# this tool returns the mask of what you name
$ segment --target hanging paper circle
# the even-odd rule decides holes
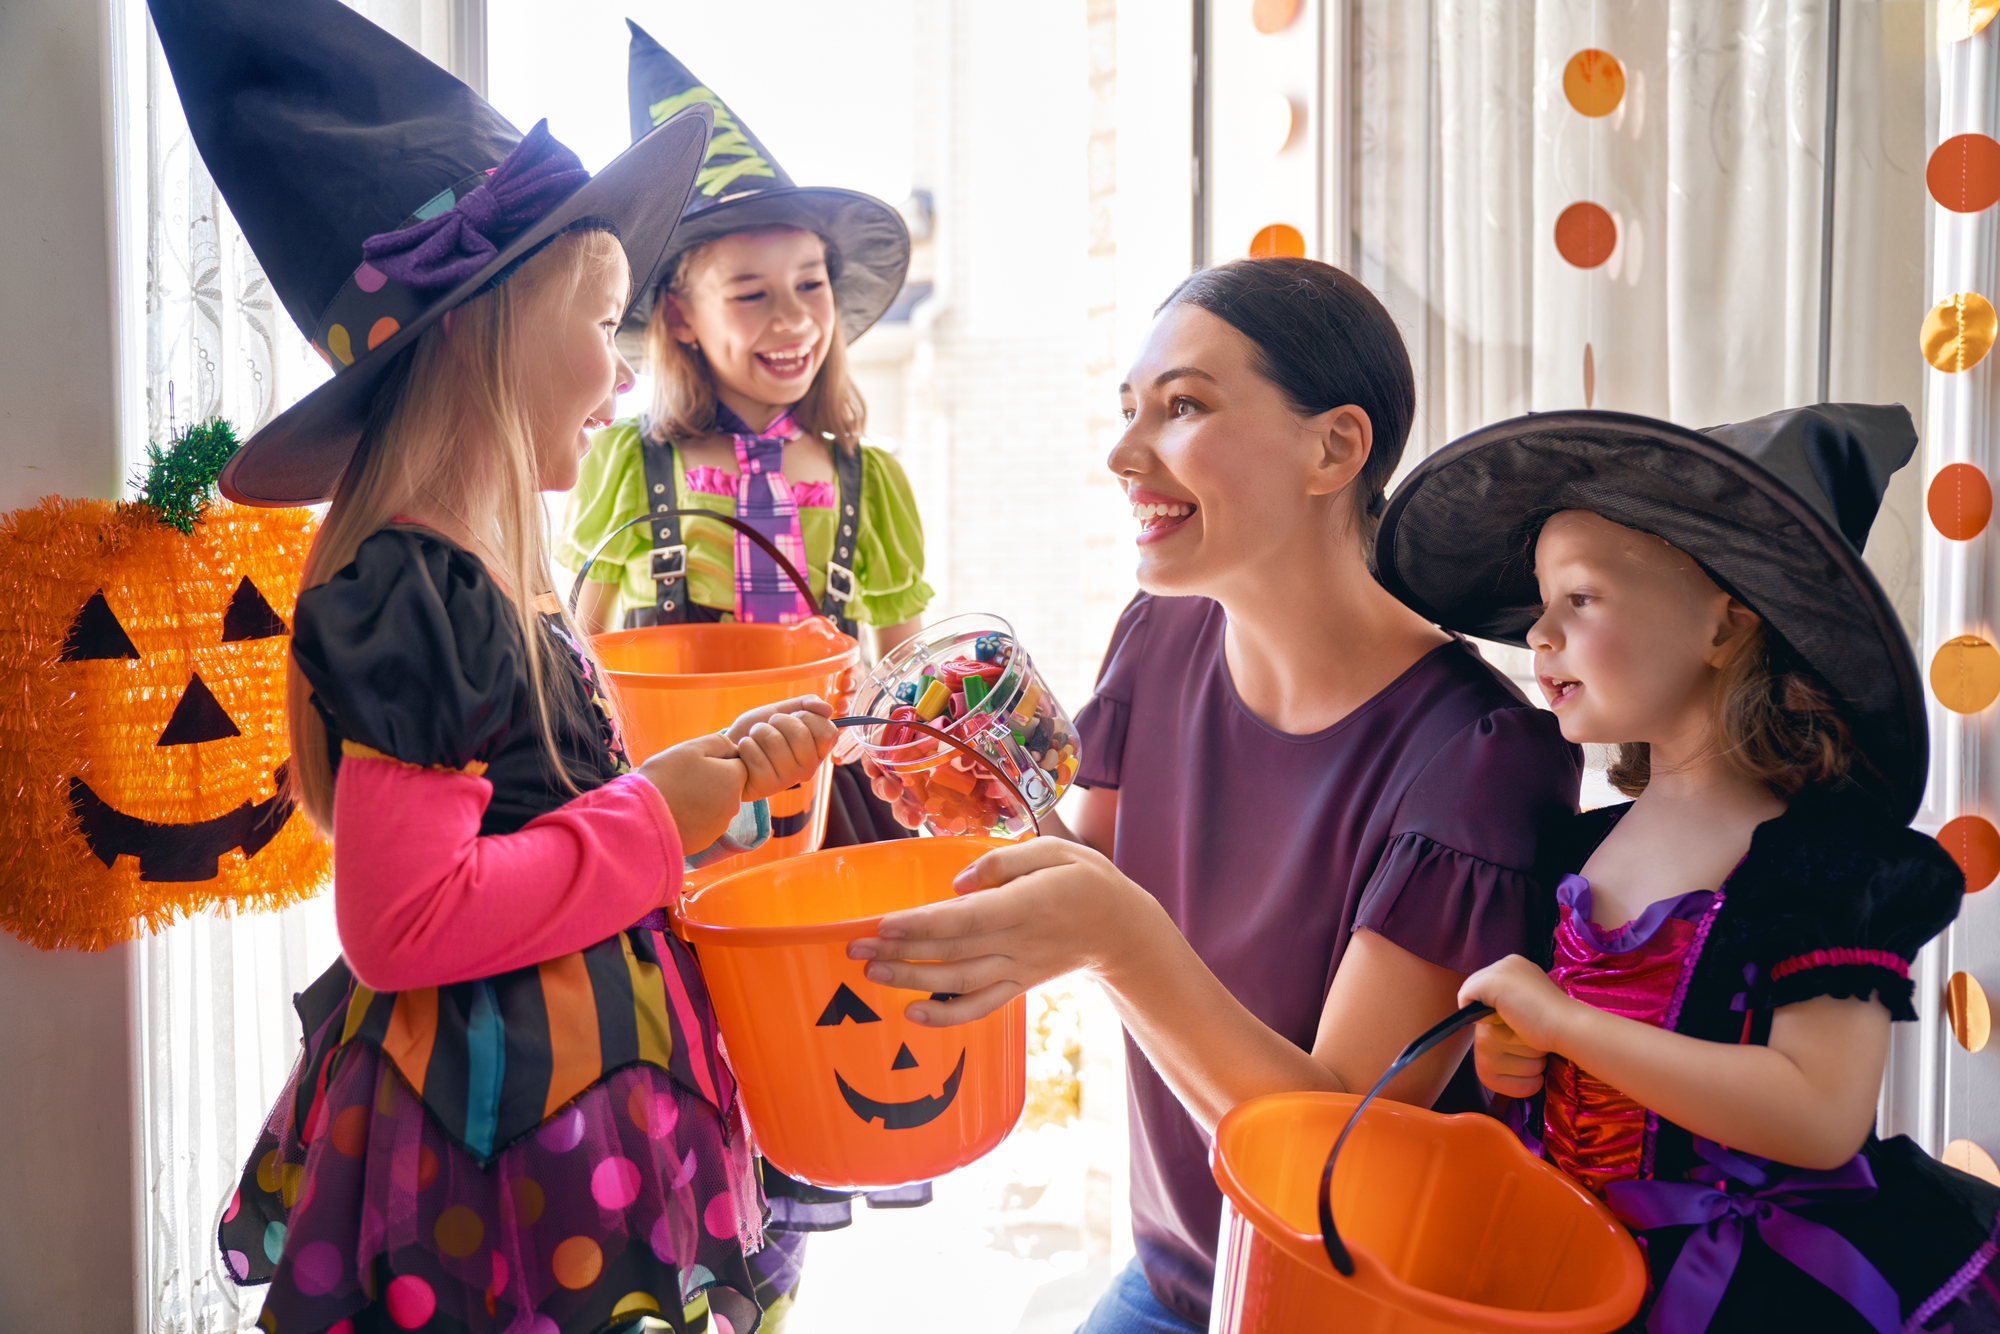
[[[1993,345],[1996,332],[1995,308],[1978,293],[1959,293],[1945,298],[1927,313],[1921,329],[1920,344],[1926,361],[1938,371],[1957,374],[1976,365]]]
[[[1252,257],[1305,257],[1306,251],[1304,239],[1298,229],[1287,224],[1278,223],[1266,226],[1257,232],[1250,244],[1248,254]]]
[[[1963,41],[1983,30],[2000,11],[2000,0],[1944,0],[1938,19],[1940,32],[1948,40]]]
[[[1988,480],[1980,469],[1971,464],[1957,463],[1941,468],[1934,478],[1927,493],[1927,511],[1934,526],[1941,535],[1955,541],[1964,541],[1976,536],[1984,529],[1991,517],[1993,502],[1992,491]]]
[[[1566,98],[1575,110],[1586,117],[1601,117],[1615,110],[1621,101],[1625,90],[1625,79],[1621,63],[1607,52],[1594,48],[1584,48],[1571,57],[1563,70],[1563,86]]]
[[[1264,34],[1274,34],[1287,28],[1295,19],[1301,7],[1301,0],[1253,0],[1251,15],[1253,25],[1258,32]]]
[[[2000,654],[1991,643],[1978,636],[1966,635],[1949,640],[1940,646],[1931,664],[1930,680],[1933,691],[1941,704],[1956,712],[1970,714],[1986,709],[2000,694]]]
[[[1967,893],[1980,891],[1990,884],[2000,872],[2000,832],[1988,820],[1976,815],[1966,815],[1948,822],[1938,833],[1937,840],[1959,866],[1965,877]]]
[[[1930,157],[1926,170],[1926,184],[1933,198],[1942,207],[1961,213],[1979,212],[2000,199],[2000,143],[1982,133],[1960,134],[1939,144]]]
[[[1996,1186],[2000,1186],[2000,1167],[1981,1146],[1969,1139],[1960,1139],[1949,1142],[1940,1158],[1945,1164]]]
[[[1615,222],[1607,211],[1595,203],[1579,202],[1569,206],[1557,218],[1554,230],[1554,241],[1561,257],[1576,267],[1587,269],[1597,267],[1609,258],[1616,246],[1617,235]]]
[[[1256,114],[1255,137],[1259,147],[1273,156],[1281,153],[1293,143],[1303,118],[1300,108],[1290,97],[1282,94],[1270,94],[1260,101]]]
[[[1596,377],[1594,351],[1591,343],[1586,342],[1583,353],[1582,377],[1585,408],[1589,409],[1593,406],[1596,386]]]
[[[1983,1049],[1990,1037],[1991,1017],[1988,999],[1979,981],[1963,971],[1952,974],[1946,989],[1947,1014],[1954,1037],[1968,1052],[1976,1053]]]

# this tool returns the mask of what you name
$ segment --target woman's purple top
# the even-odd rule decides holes
[[[1542,834],[1574,811],[1582,762],[1549,713],[1532,707],[1463,640],[1438,647],[1337,724],[1309,736],[1282,733],[1259,719],[1240,701],[1224,661],[1225,612],[1211,600],[1138,595],[1123,613],[1101,669],[1096,696],[1077,717],[1083,761],[1078,783],[1120,789],[1114,862],[1159,900],[1209,969],[1262,1022],[1308,1051],[1351,931],[1364,926],[1430,962],[1468,973],[1511,952],[1543,953],[1552,925],[1534,875]],[[1207,1162],[1210,1141],[1128,1037],[1133,1225],[1138,1253],[1156,1298],[1197,1325],[1207,1323],[1221,1199]]]

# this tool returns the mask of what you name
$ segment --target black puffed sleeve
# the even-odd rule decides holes
[[[1824,996],[1880,999],[1896,1020],[1915,1020],[1910,967],[1920,949],[1956,918],[1963,892],[1963,874],[1943,848],[1927,835],[1882,821],[1858,801],[1801,794],[1786,815],[1762,828],[1729,887],[1736,904],[1735,954],[1756,970],[1750,998],[1755,1008],[1774,1008]]]
[[[298,598],[292,650],[335,741],[349,740],[408,763],[457,769],[487,759],[530,721],[530,701],[521,640],[501,591],[473,555],[431,533],[391,527],[364,540],[351,564]]]

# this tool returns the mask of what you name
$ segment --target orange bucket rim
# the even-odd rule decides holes
[[[694,895],[677,899],[669,908],[669,917],[679,930],[674,933],[689,941],[703,941],[738,948],[763,948],[796,945],[837,943],[873,934],[886,913],[834,921],[783,925],[735,926],[699,921],[687,915],[690,903],[698,910],[701,897],[741,876],[766,875],[781,867],[794,868],[811,860],[854,854],[859,848],[878,847],[892,848],[906,839],[891,842],[824,849],[760,866],[748,867],[704,884]],[[943,838],[986,845],[986,851],[1012,845],[1013,841],[980,835],[950,835]],[[937,836],[925,841],[941,841]]]
[[[712,690],[759,686],[816,675],[829,675],[847,670],[859,664],[860,647],[857,641],[836,630],[827,631],[845,642],[845,647],[822,659],[775,667],[732,672],[702,673],[654,673],[625,671],[604,667],[604,675],[616,685],[630,689],[673,690]],[[601,640],[678,627],[666,626],[611,631],[590,638],[593,647]],[[781,627],[788,629],[805,627],[812,622],[803,622],[797,627]]]
[[[1331,1270],[1319,1233],[1302,1233],[1282,1219],[1237,1176],[1224,1150],[1224,1142],[1259,1112],[1281,1103],[1335,1105],[1350,1109],[1361,1100],[1357,1093],[1295,1092],[1263,1095],[1235,1105],[1220,1119],[1213,1134],[1212,1175],[1238,1214],[1294,1261],[1330,1273],[1335,1281],[1378,1286],[1385,1296],[1422,1316],[1474,1329],[1496,1331],[1574,1331],[1582,1322],[1604,1322],[1607,1329],[1628,1302],[1627,1288],[1644,1289],[1645,1268],[1634,1247],[1621,1254],[1622,1281],[1611,1295],[1591,1306],[1548,1312],[1500,1308],[1444,1295],[1411,1285],[1391,1271],[1367,1245],[1342,1234],[1342,1240],[1355,1261],[1356,1273],[1348,1279]],[[1541,1167],[1549,1167],[1536,1158],[1498,1120],[1475,1113],[1444,1114],[1406,1104],[1375,1102],[1362,1115],[1363,1121],[1376,1116],[1459,1121],[1468,1118],[1498,1133],[1508,1150]],[[1566,1176],[1559,1180],[1610,1227],[1625,1231],[1604,1206]]]

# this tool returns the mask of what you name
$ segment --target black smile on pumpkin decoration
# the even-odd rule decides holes
[[[139,857],[142,882],[203,882],[217,877],[219,859],[225,852],[240,849],[246,859],[257,854],[275,837],[292,813],[293,805],[284,794],[286,766],[281,764],[274,774],[275,794],[261,802],[247,802],[222,816],[192,824],[160,824],[121,813],[97,796],[81,777],[71,777],[69,799],[91,851],[108,868],[121,854]]]
[[[938,1095],[901,1102],[884,1102],[869,1098],[854,1090],[836,1070],[835,1076],[840,1092],[855,1115],[865,1122],[880,1119],[886,1129],[893,1130],[917,1128],[930,1122],[942,1114],[955,1098],[963,1077],[966,1058],[962,1050],[957,1064]],[[901,1056],[907,1053],[906,1047],[899,1057],[896,1068],[903,1068]]]

